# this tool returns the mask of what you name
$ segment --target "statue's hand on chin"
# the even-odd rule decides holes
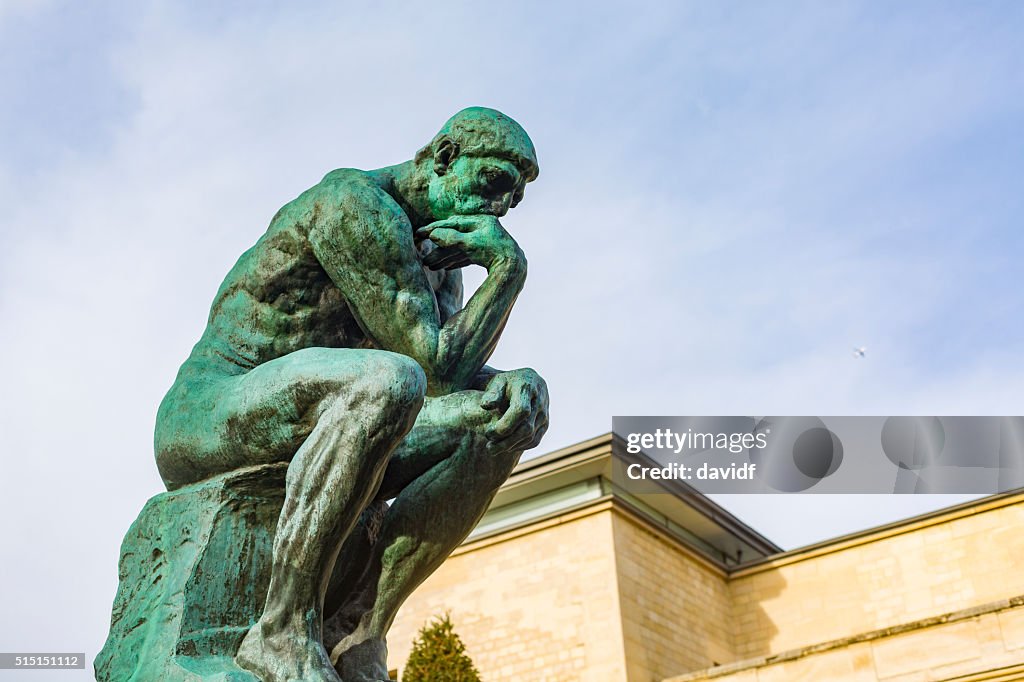
[[[500,223],[496,216],[487,214],[475,215],[459,215],[428,224],[417,231],[417,236],[429,239],[439,247],[424,257],[424,264],[433,269],[453,269],[475,264],[489,269],[500,261],[525,265],[525,257],[518,245]]]

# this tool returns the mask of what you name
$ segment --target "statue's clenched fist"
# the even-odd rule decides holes
[[[482,397],[481,407],[495,413],[495,418],[486,433],[489,439],[511,449],[526,450],[535,447],[540,441],[548,427],[549,397],[546,383],[533,369],[525,368],[498,373],[490,379]]]

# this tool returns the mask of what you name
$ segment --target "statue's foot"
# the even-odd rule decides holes
[[[323,646],[300,633],[288,631],[268,635],[264,634],[261,624],[257,623],[245,636],[235,657],[238,666],[253,673],[263,682],[341,682]]]
[[[386,643],[382,640],[370,639],[360,643],[347,646],[338,656],[335,668],[337,672],[345,682],[386,682],[390,680],[387,669],[387,650]],[[340,646],[346,646],[343,642]]]

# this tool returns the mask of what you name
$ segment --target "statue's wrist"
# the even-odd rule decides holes
[[[495,256],[487,268],[489,273],[502,276],[514,280],[525,281],[527,270],[527,261],[525,255],[517,245],[513,245],[512,247]]]

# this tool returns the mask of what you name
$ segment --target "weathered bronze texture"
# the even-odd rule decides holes
[[[157,466],[169,491],[150,500],[122,544],[121,579],[107,644],[95,661],[99,680],[376,681],[387,680],[385,635],[402,603],[472,530],[524,451],[537,445],[548,425],[547,385],[533,369],[499,371],[486,366],[527,276],[526,258],[499,219],[518,203],[539,169],[531,140],[514,120],[492,109],[470,108],[457,113],[411,161],[376,170],[337,169],[278,212],[264,235],[235,263],[214,299],[207,327],[159,408],[155,438]],[[487,278],[464,305],[461,267],[485,267]]]

